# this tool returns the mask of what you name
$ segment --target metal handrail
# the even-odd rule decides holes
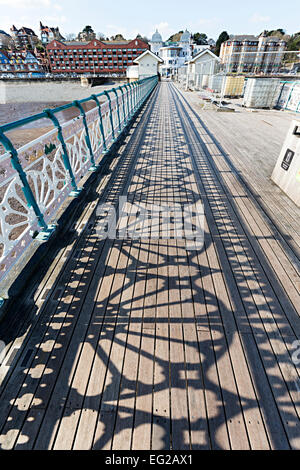
[[[34,239],[42,241],[47,240],[56,228],[53,222],[60,206],[69,197],[77,197],[81,190],[80,181],[88,172],[97,170],[100,160],[127,126],[134,115],[156,86],[159,77],[153,76],[101,92],[50,110],[46,109],[40,113],[0,126],[0,142],[6,151],[0,158],[0,186],[2,197],[0,204],[0,228],[0,281],[4,279],[13,265],[15,265]],[[54,129],[17,150],[5,133],[41,119],[49,119]],[[56,113],[74,107],[79,110],[79,116],[61,124]],[[90,111],[85,111],[82,104],[92,100],[97,104]],[[11,219],[15,216],[23,218],[23,231],[21,231],[22,223],[10,224]],[[16,226],[21,233],[16,237],[11,237],[11,233]],[[100,102],[99,97],[106,97],[105,102]],[[23,198],[20,194],[20,187],[23,193]],[[15,205],[11,206],[14,199]],[[121,121],[120,108],[122,113]]]

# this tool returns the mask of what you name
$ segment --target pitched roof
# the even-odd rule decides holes
[[[54,41],[59,43],[67,47],[70,46],[86,46],[90,44],[90,45],[94,47],[94,42],[97,42],[98,44],[114,46],[123,45],[128,45],[132,43],[133,46],[135,41],[139,41],[140,43],[145,44],[148,48],[148,44],[146,44],[143,40],[139,39],[126,40],[114,41],[110,41],[100,40],[96,38],[88,41],[68,41],[56,39],[52,40],[47,46],[51,45]]]
[[[136,58],[135,58],[133,62],[135,63],[140,61],[140,59],[144,57],[146,55],[150,55],[154,58],[159,62],[162,63],[164,62],[163,59],[162,59],[151,51],[150,50],[146,50]]]
[[[282,37],[274,36],[270,36],[263,38],[268,42],[281,41],[285,41],[283,42],[287,41]]]
[[[35,35],[34,31],[30,28],[24,27],[23,25],[23,27],[18,30],[21,31],[22,31],[29,35]]]
[[[104,41],[100,41],[106,44],[113,44],[111,45],[118,44],[127,44],[133,41],[131,40],[122,40],[110,41],[102,40]]]
[[[2,34],[9,37],[11,36],[3,30],[0,30],[0,34]]]
[[[245,41],[243,40],[254,41],[258,41],[258,37],[253,35],[230,35],[229,39],[227,40]]]
[[[214,59],[217,61],[220,61],[220,58],[213,53],[210,49],[204,49],[194,56],[188,63],[193,63],[197,61],[200,57],[206,54],[208,54]]]

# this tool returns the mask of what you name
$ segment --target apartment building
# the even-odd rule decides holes
[[[64,42],[55,40],[50,42],[46,47],[47,55],[49,60],[50,68],[52,73],[83,73],[99,74],[116,73],[121,75],[125,75],[127,67],[133,64],[134,59],[150,48],[149,45],[140,39],[116,41],[100,41],[96,39],[88,42],[84,41],[78,41]]]
[[[26,27],[22,27],[18,29],[13,25],[10,29],[12,38],[15,46],[18,49],[22,49],[28,47],[29,45],[33,50],[36,44],[37,44],[39,40],[37,36],[32,29]]]
[[[0,71],[1,75],[9,75],[13,74],[16,76],[22,75],[22,76],[30,74],[32,76],[40,76],[44,74],[44,68],[42,63],[40,59],[36,55],[29,51],[23,50],[8,50],[0,49]]]
[[[6,49],[11,46],[13,42],[11,36],[4,31],[5,30],[0,30],[0,48]]]
[[[49,27],[45,25],[43,25],[41,21],[40,24],[40,32],[41,42],[45,45],[55,39],[62,41],[65,39],[61,34],[58,27]]]
[[[221,44],[220,55],[221,63],[228,72],[247,73],[276,73],[280,68],[287,44],[284,39],[273,36],[266,36],[264,33],[259,36],[249,35],[233,35],[226,41]]]

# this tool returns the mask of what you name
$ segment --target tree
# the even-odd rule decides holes
[[[101,40],[105,40],[105,35],[103,33],[99,32],[97,34],[97,39],[101,41]]]
[[[141,36],[141,34],[137,34],[136,39],[139,39],[148,44],[149,43],[149,39],[145,36]]]
[[[284,36],[285,34],[285,30],[281,28],[277,28],[279,29],[268,31],[266,31],[267,34],[265,35],[270,36]]]
[[[300,30],[299,32],[292,35],[289,39],[287,43],[287,50],[292,51],[299,51],[300,49]]]
[[[111,36],[110,40],[112,41],[116,41],[125,40],[125,39],[122,34],[118,33],[120,34],[116,34],[115,36]]]
[[[41,53],[45,52],[45,49],[43,45],[39,44],[38,43],[35,47],[38,52]]]
[[[179,31],[179,32],[172,35],[170,37],[168,40],[170,42],[177,42],[179,41],[181,36],[183,33],[183,31]]]
[[[68,33],[66,36],[66,40],[69,41],[77,40],[76,39],[76,35],[73,33]]]
[[[228,35],[227,31],[223,31],[219,36],[216,42],[215,53],[218,57],[220,53],[221,44],[229,39],[229,35]]]
[[[204,33],[200,33],[198,32],[194,34],[193,35],[192,37],[194,41],[197,45],[206,45],[207,43],[208,36]]]
[[[90,25],[86,25],[83,30],[78,34],[78,39],[81,40],[90,41],[94,39],[95,39],[96,35],[93,30],[93,29]]]
[[[92,27],[89,25],[88,25],[81,31],[84,33],[85,33],[89,34],[94,32]]]

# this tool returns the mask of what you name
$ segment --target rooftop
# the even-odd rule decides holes
[[[126,40],[109,41],[103,40],[93,39],[89,41],[69,41],[53,40],[59,42],[64,45],[69,46],[86,46],[89,44],[91,44],[96,41],[98,44],[115,45],[126,45],[131,43],[135,41],[138,41],[147,44],[143,41],[135,38],[136,39]]]

